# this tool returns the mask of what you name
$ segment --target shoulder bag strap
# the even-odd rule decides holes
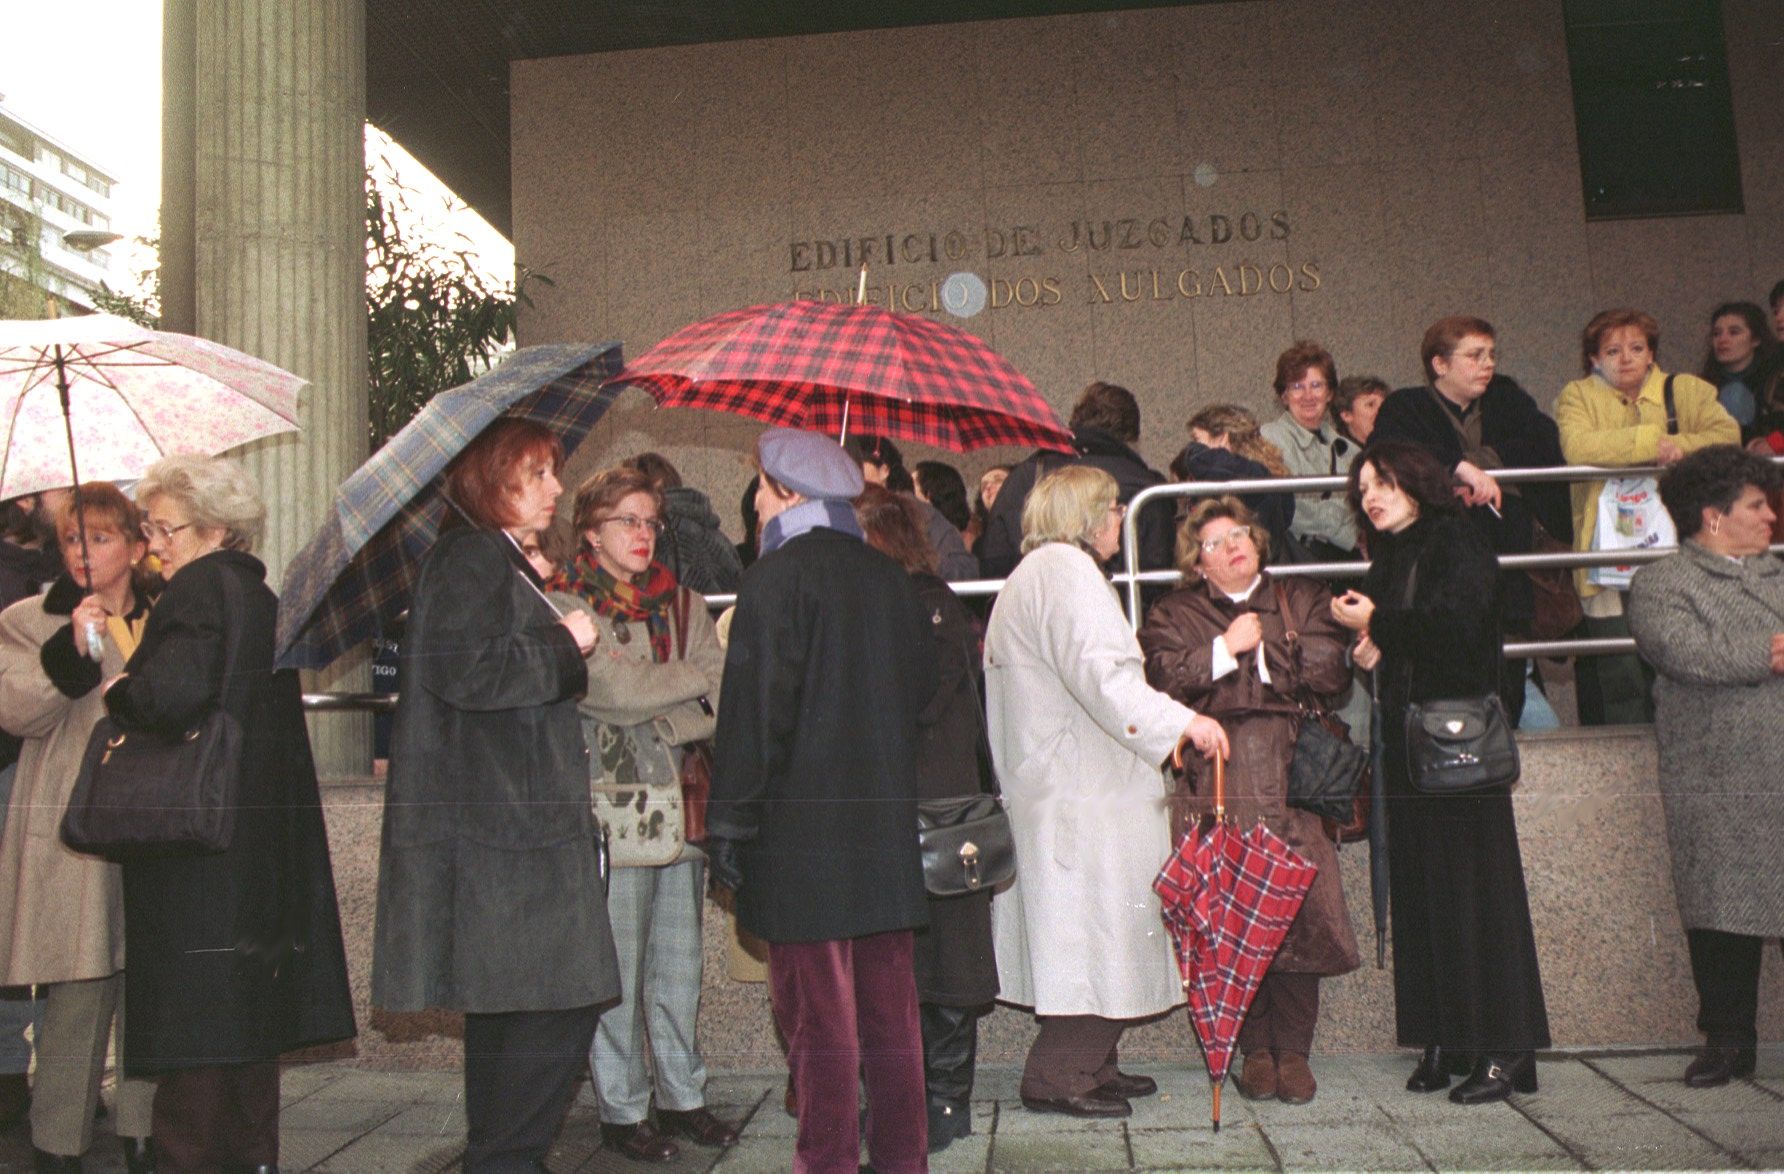
[[[1679,431],[1678,415],[1674,391],[1675,374],[1668,374],[1665,379],[1663,386],[1663,396],[1666,418],[1666,431],[1668,435],[1677,435]]]
[[[691,603],[689,590],[678,584],[672,610],[674,640],[677,646],[677,659],[686,659],[689,618]]]
[[[220,709],[228,710],[230,701],[239,696],[245,700],[247,673],[240,668],[239,661],[246,619],[246,610],[240,578],[233,568],[225,568],[223,572],[223,592],[224,598],[223,617],[225,633],[220,692],[218,705]]]
[[[1285,630],[1285,639],[1290,649],[1290,655],[1298,674],[1301,667],[1303,650],[1293,623],[1286,591],[1279,579],[1272,577],[1271,584]],[[1276,690],[1281,695],[1295,702],[1305,715],[1313,716],[1325,713],[1327,707],[1303,684],[1292,694]]]

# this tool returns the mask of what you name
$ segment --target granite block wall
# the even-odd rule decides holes
[[[1647,726],[1528,735],[1522,741],[1525,770],[1515,801],[1540,960],[1555,1043],[1561,1048],[1695,1043],[1696,1002],[1671,882],[1652,732]],[[367,1007],[382,787],[349,781],[325,787],[324,795],[361,1035],[356,1045],[330,1050],[383,1067],[455,1069],[461,1056],[460,1023],[452,1015],[390,1015]],[[1322,1015],[1315,1048],[1327,1052],[1387,1052],[1395,1048],[1391,970],[1376,970],[1366,845],[1355,845],[1341,854],[1347,900],[1365,960],[1361,970],[1322,983]],[[763,984],[734,982],[726,975],[727,917],[709,903],[705,925],[706,971],[699,1035],[709,1067],[717,1071],[771,1069],[782,1064]],[[1197,1045],[1182,1011],[1128,1033],[1122,1053],[1133,1060],[1194,1062]],[[1033,1019],[1022,1010],[1000,1006],[982,1026],[981,1055],[986,1064],[1019,1064],[1033,1035]],[[1761,1036],[1784,1040],[1784,967],[1776,950],[1767,950],[1761,992]]]
[[[1477,312],[1500,327],[1502,366],[1546,403],[1578,372],[1577,332],[1598,308],[1635,302],[1659,316],[1665,365],[1695,369],[1712,305],[1729,298],[1759,298],[1784,272],[1784,72],[1776,68],[1784,11],[1774,0],[1723,0],[1746,214],[1589,223],[1584,220],[1561,0],[1260,0],[694,46],[516,62],[512,72],[514,235],[520,261],[552,277],[522,321],[523,342],[618,338],[636,355],[679,326],[722,309],[797,296],[845,297],[865,246],[872,299],[932,314],[985,338],[1022,368],[1062,413],[1092,378],[1130,386],[1145,413],[1141,450],[1160,469],[1184,442],[1184,422],[1197,407],[1226,399],[1271,416],[1274,356],[1297,337],[1324,341],[1345,373],[1378,373],[1397,386],[1418,379],[1417,345],[1425,325],[1446,312]],[[733,527],[755,429],[709,413],[659,412],[633,391],[577,455],[572,477],[652,447],[674,459]],[[956,272],[977,277],[991,304],[968,318],[942,310],[938,286]],[[1020,454],[995,450],[954,458],[969,473]]]

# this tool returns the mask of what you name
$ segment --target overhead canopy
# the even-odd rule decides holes
[[[515,60],[678,45],[1009,18],[1173,6],[1214,0],[848,0],[777,0],[771,3],[730,0],[366,0],[367,117],[410,151],[502,233],[511,236],[509,63]]]

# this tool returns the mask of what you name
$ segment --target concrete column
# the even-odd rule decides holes
[[[335,487],[366,457],[366,321],[364,307],[364,0],[165,0],[164,227],[162,281],[167,328],[195,333],[253,353],[311,380],[302,400],[302,434],[258,443],[236,453],[256,480],[269,508],[266,532],[257,550],[277,590],[291,558],[320,523]],[[331,716],[311,723],[319,769],[327,776],[369,772],[369,721],[361,715]],[[305,682],[310,688],[364,688],[366,668],[360,661]]]

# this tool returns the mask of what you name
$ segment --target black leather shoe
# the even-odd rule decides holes
[[[1157,1092],[1157,1083],[1153,1078],[1143,1075],[1128,1074],[1117,1071],[1114,1077],[1099,1086],[1100,1090],[1120,1097],[1129,1099],[1153,1095]]]
[[[642,1162],[666,1162],[675,1160],[681,1151],[675,1143],[660,1133],[647,1120],[632,1124],[600,1124],[604,1144],[627,1158]]]
[[[1020,1099],[1024,1107],[1035,1112],[1056,1113],[1083,1118],[1124,1118],[1132,1115],[1132,1107],[1126,1099],[1099,1088],[1078,1096],[1058,1098],[1037,1098],[1024,1095]]]
[[[123,1148],[127,1174],[155,1174],[157,1167],[152,1138],[119,1138]]]
[[[1482,1056],[1470,1078],[1450,1092],[1449,1099],[1456,1104],[1471,1105],[1506,1100],[1512,1092],[1533,1093],[1538,1089],[1534,1052],[1524,1052],[1505,1056]]]
[[[666,1135],[685,1138],[705,1147],[728,1148],[737,1145],[740,1133],[736,1127],[719,1118],[704,1106],[695,1109],[682,1111],[658,1109],[656,1114],[659,1130]]]
[[[1448,1087],[1450,1083],[1450,1074],[1448,1068],[1449,1055],[1443,1048],[1433,1045],[1425,1048],[1421,1061],[1409,1078],[1405,1086],[1408,1091],[1419,1093],[1438,1091]]]
[[[1733,1078],[1751,1076],[1756,1069],[1756,1049],[1710,1045],[1702,1049],[1686,1070],[1682,1081],[1690,1088],[1714,1088],[1727,1084]]]
[[[33,1166],[34,1174],[78,1174],[83,1169],[82,1160],[79,1155],[62,1155],[45,1152],[33,1146]]]
[[[927,1151],[932,1154],[940,1152],[948,1147],[952,1142],[969,1136],[972,1132],[970,1106],[931,1101],[927,1107]]]

